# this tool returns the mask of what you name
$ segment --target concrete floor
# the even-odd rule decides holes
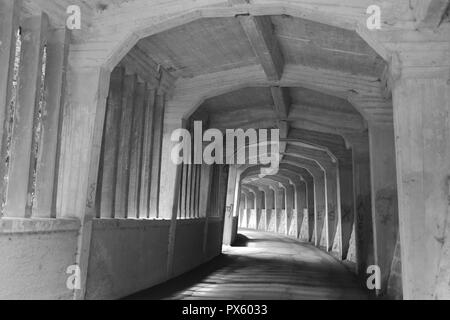
[[[159,286],[150,289],[127,298],[148,300],[157,299],[185,299],[270,300],[336,299],[367,299],[368,296],[355,277],[344,265],[328,254],[314,247],[280,235],[249,230],[240,230],[239,242],[233,247],[224,247],[223,255],[193,271]]]

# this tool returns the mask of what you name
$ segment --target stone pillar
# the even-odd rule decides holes
[[[291,235],[296,237],[297,231],[297,214],[294,214],[294,208],[295,206],[294,201],[295,193],[294,186],[292,185],[287,185],[285,189],[285,218],[286,222],[285,233],[287,235]]]
[[[296,237],[304,241],[309,241],[308,232],[309,223],[308,220],[308,214],[307,191],[306,182],[302,182],[294,185],[295,189],[295,211],[297,215],[297,235]]]
[[[379,266],[381,270],[382,280],[382,289],[380,293],[384,293],[386,290],[392,261],[394,254],[396,244],[398,228],[398,208],[396,178],[395,145],[393,124],[370,124],[369,129],[370,158],[371,174],[371,196],[374,245],[374,258],[375,264]]]
[[[100,177],[99,186],[101,190],[100,199],[100,209],[98,217],[105,218],[114,218],[115,206],[116,186],[119,140],[123,93],[124,79],[124,69],[120,67],[116,67],[111,74],[110,89],[107,104],[103,143],[103,156],[101,161],[102,173]]]
[[[124,90],[122,108],[122,112],[120,122],[120,128],[118,154],[115,203],[115,218],[126,218],[128,215],[128,204],[130,169],[131,142],[132,126],[133,121],[135,92],[137,78],[136,75],[126,75],[124,82]]]
[[[173,276],[173,264],[177,226],[177,219],[181,184],[182,164],[178,165],[173,162],[171,158],[172,149],[177,142],[171,142],[171,137],[174,130],[186,127],[186,123],[180,118],[169,118],[168,114],[164,112],[165,106],[165,100],[164,95],[161,91],[156,99],[154,139],[154,145],[152,161],[152,179],[150,199],[151,205],[151,209],[150,216],[171,221],[169,232],[169,239],[168,256],[167,273],[168,277]]]
[[[403,66],[400,75],[394,84],[393,95],[397,159],[397,173],[399,204],[399,215],[403,288],[405,299],[450,299],[450,216],[449,203],[450,189],[449,185],[450,167],[450,79],[449,81],[450,69],[446,67],[438,68],[439,63],[429,61],[430,67],[414,69]],[[404,64],[414,64],[404,58]],[[427,60],[422,53],[422,61]],[[428,50],[424,44],[424,51]]]
[[[314,201],[315,205],[314,224],[314,232],[313,241],[316,246],[319,246],[327,208],[326,205],[326,191],[325,174],[320,170],[318,169],[313,172],[311,172],[313,176],[314,184]]]
[[[247,185],[247,187],[251,190],[254,195],[255,199],[254,212],[254,218],[252,215],[251,220],[251,228],[258,230],[260,225],[262,208],[263,206],[262,201],[263,203],[263,196],[262,191],[261,191],[256,187],[251,185]]]
[[[327,248],[327,251],[331,251],[333,246],[334,240],[338,226],[340,211],[339,204],[337,188],[338,190],[338,185],[337,166],[331,164],[326,166],[325,170],[326,186],[326,196],[327,206],[326,217],[322,234],[322,238],[325,240],[320,243]]]
[[[230,165],[228,183],[227,188],[226,207],[226,211],[224,219],[224,230],[223,243],[226,245],[231,245],[233,232],[233,223],[234,211],[235,193],[237,173],[237,167],[235,165],[231,166]]]
[[[40,93],[42,70],[42,63],[43,49],[46,41],[48,26],[48,17],[44,14],[27,18],[22,24],[22,56],[19,75],[20,81],[18,88],[15,111],[15,115],[11,139],[10,152],[8,182],[4,215],[10,217],[30,217],[32,204],[30,204],[33,179],[33,173],[31,163],[34,138],[33,131],[35,120],[38,116],[38,107],[40,99]]]
[[[97,186],[101,147],[105,116],[106,102],[110,81],[110,72],[100,68],[81,68],[73,63],[69,69],[67,86],[71,88],[70,95],[66,96],[61,137],[61,151],[60,156],[57,201],[57,217],[76,218],[81,220],[81,229],[79,235],[76,263],[81,268],[81,289],[75,291],[75,299],[83,299],[85,294],[92,226],[92,220],[98,210],[96,204]]]
[[[41,138],[39,155],[36,169],[37,173],[36,177],[35,200],[33,211],[33,215],[41,217],[56,217],[56,192],[58,181],[59,154],[60,144],[62,115],[65,102],[64,95],[66,88],[66,69],[68,54],[70,33],[64,28],[62,29],[53,29],[49,32],[49,36],[47,42],[47,62],[45,84],[47,93],[45,103],[43,103],[43,107],[41,127]]]
[[[200,180],[199,187],[199,193],[204,196],[200,197],[198,207],[199,205],[199,216],[205,218],[204,232],[203,247],[203,253],[206,260],[208,258],[207,253],[208,236],[209,220],[212,211],[208,210],[210,202],[210,197],[212,185],[213,175],[213,166],[204,164],[198,167],[200,168],[199,176]]]
[[[371,186],[370,165],[368,145],[368,137],[362,143],[353,145],[353,171],[355,200],[355,234],[357,269],[357,273],[366,276],[366,271],[368,266],[374,264],[373,249],[373,236],[371,210]]]
[[[355,217],[354,210],[355,209],[354,205],[355,201],[354,197],[353,176],[353,170],[352,163],[342,162],[344,161],[339,161],[339,179],[341,206],[341,227],[340,231],[341,235],[341,242],[342,254],[341,259],[346,260],[348,252],[350,248],[350,241],[354,228],[354,221]]]
[[[267,198],[267,193],[269,192],[270,188],[266,186],[261,186],[260,185],[259,190],[261,193],[261,213],[258,225],[258,230],[265,231],[267,231],[267,214],[268,210],[267,207],[268,203]]]
[[[132,129],[130,147],[131,145],[130,162],[130,177],[129,181],[127,218],[139,218],[139,205],[140,203],[139,198],[140,194],[142,155],[142,146],[144,123],[145,108],[144,108],[146,92],[147,92],[146,84],[140,82],[136,85],[134,104],[134,111],[132,125]]]
[[[166,98],[164,93],[158,89],[155,104],[153,139],[152,162],[150,196],[150,217],[157,218],[171,219],[173,211],[173,204],[177,202],[178,193],[174,191],[176,188],[172,186],[180,168],[173,163],[170,158],[171,154],[171,146],[170,139],[172,132],[172,127],[167,125],[164,120]],[[166,175],[170,175],[170,180],[166,181],[164,179]],[[163,196],[165,199],[164,203],[160,203],[162,199]],[[164,188],[170,185],[170,191]],[[173,170],[173,172],[167,172],[167,170]],[[177,129],[182,127],[180,125]],[[178,123],[181,125],[181,121]]]
[[[278,187],[275,191],[275,211],[274,209],[275,215],[274,213],[275,219],[275,232],[280,233],[286,233],[284,227],[282,231],[281,232],[281,227],[284,221],[282,221],[283,217],[283,211],[285,211],[285,192],[283,188],[284,187]]]
[[[187,172],[186,183],[186,218],[191,218],[191,203],[193,199],[192,196],[192,191],[193,171],[193,165],[189,164],[186,167]]]
[[[255,194],[247,189],[243,192],[246,194],[246,219],[244,224],[246,229],[247,228],[253,228],[254,223],[254,219],[255,199]]]
[[[247,199],[247,195],[241,190],[242,192],[240,197],[239,206],[239,224],[240,228],[246,228],[247,226],[247,205],[248,201]]]
[[[312,177],[303,176],[304,181],[305,179],[307,194],[307,212],[308,220],[307,233],[305,234],[307,237],[307,241],[309,242],[313,242],[314,236],[315,214],[316,210],[316,206],[315,199],[316,199],[314,181]]]
[[[146,94],[143,137],[142,148],[142,161],[140,194],[139,215],[140,218],[149,218],[150,208],[150,199],[149,197],[151,181],[152,156],[153,150],[153,134],[154,122],[155,104],[156,90],[152,89],[148,89]]]
[[[264,190],[265,194],[265,198],[266,204],[265,202],[266,212],[265,231],[270,231],[270,226],[273,215],[274,217],[275,199],[275,192],[272,188],[268,187],[267,186]]]

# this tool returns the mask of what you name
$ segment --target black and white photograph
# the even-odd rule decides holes
[[[178,319],[249,317],[273,319],[281,316],[279,303],[293,309],[310,300],[450,300],[450,0],[0,0],[0,301],[75,300],[140,301]]]

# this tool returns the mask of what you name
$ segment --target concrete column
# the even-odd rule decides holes
[[[158,91],[156,97],[154,118],[155,117],[153,137],[153,145],[151,178],[150,197],[150,217],[155,218],[166,218],[170,219],[172,215],[173,205],[174,201],[170,204],[166,200],[163,205],[160,205],[160,197],[165,197],[165,199],[175,199],[178,194],[174,193],[174,189],[172,186],[169,194],[163,192],[165,186],[169,183],[172,185],[173,181],[167,182],[162,179],[163,175],[170,174],[172,175],[172,179],[178,174],[178,170],[173,173],[168,173],[162,170],[164,168],[175,170],[176,166],[172,162],[170,158],[171,152],[171,148],[167,150],[163,145],[167,139],[170,141],[171,131],[166,131],[164,120],[166,98],[164,92]],[[168,163],[164,167],[162,164],[162,156]],[[169,143],[167,146],[173,145]],[[167,155],[163,154],[167,151]]]
[[[136,87],[134,105],[134,112],[132,126],[131,143],[130,166],[129,193],[128,191],[128,218],[139,218],[139,208],[140,184],[142,160],[142,146],[144,123],[145,110],[144,106],[145,102],[145,97],[147,90],[145,83],[138,83]]]
[[[355,216],[354,205],[355,201],[354,197],[353,176],[353,168],[351,163],[344,163],[341,161],[339,161],[339,182],[340,188],[341,210],[341,228],[340,232],[341,234],[342,250],[342,254],[341,259],[345,260],[347,256],[350,246],[350,241],[354,228],[354,222]]]
[[[275,221],[275,232],[281,233],[285,233],[285,228],[283,227],[281,231],[281,227],[284,221],[282,221],[283,217],[283,211],[285,211],[285,192],[283,188],[282,187],[278,187],[275,191],[275,211],[274,209],[275,215],[274,213]]]
[[[209,208],[211,188],[212,188],[213,172],[213,166],[204,164],[199,167],[201,171],[199,175],[200,179],[199,189],[199,193],[203,195],[199,200],[199,216],[205,218],[204,232],[203,249],[203,254],[207,260],[208,229],[209,225],[210,213]]]
[[[256,187],[254,186],[249,185],[248,187],[252,192],[254,196],[255,200],[254,208],[251,219],[250,227],[255,229],[259,229],[261,217],[263,196],[262,192]]]
[[[240,195],[239,208],[239,227],[241,228],[245,228],[247,219],[246,216],[246,205],[247,201],[246,196],[244,192],[243,191]]]
[[[20,18],[21,0],[0,0],[0,151],[1,149],[0,158],[5,159],[7,151],[6,145],[8,136],[6,130],[5,121],[8,117],[9,111],[7,107],[11,101],[13,85],[14,64],[16,49],[17,31],[18,33]],[[0,194],[3,198],[5,190],[5,181],[6,167],[5,163],[0,163]]]
[[[152,157],[153,147],[153,134],[156,90],[150,88],[146,93],[146,99],[144,103],[144,126],[142,146],[142,158],[140,195],[139,214],[139,218],[149,218],[150,206],[150,201],[149,197],[151,180]]]
[[[248,228],[253,228],[254,223],[253,222],[254,220],[253,215],[254,217],[255,201],[255,196],[251,191],[247,190],[245,191],[246,197],[246,216],[245,227]]]
[[[170,118],[168,114],[164,112],[164,97],[160,94],[157,99],[155,114],[154,142],[158,145],[157,148],[161,147],[159,152],[153,154],[152,177],[152,183],[151,188],[153,191],[150,201],[153,201],[151,212],[151,217],[156,217],[166,219],[171,221],[169,232],[168,264],[167,271],[168,276],[173,275],[173,264],[177,226],[177,218],[179,203],[178,205],[181,180],[182,166],[174,163],[171,158],[171,152],[176,143],[171,141],[171,136],[174,130],[187,127],[183,120]],[[155,216],[156,210],[155,201],[159,202],[159,215]],[[158,184],[154,182],[155,173]],[[161,117],[164,121],[158,121]],[[154,194],[157,190],[158,194]]]
[[[313,241],[316,246],[319,246],[326,215],[327,206],[326,205],[326,189],[325,176],[324,172],[318,169],[316,169],[310,173],[313,175],[314,189],[314,202],[315,206],[314,217],[314,226]]]
[[[227,188],[226,207],[226,211],[224,219],[224,230],[223,243],[226,245],[231,245],[232,242],[233,230],[234,204],[235,200],[235,192],[236,184],[237,170],[236,166],[230,166],[229,171],[228,183]]]
[[[309,241],[308,234],[308,215],[307,208],[308,210],[307,197],[307,190],[306,183],[302,182],[304,183],[299,183],[294,185],[295,191],[295,208],[294,212],[296,213],[297,217],[297,233],[296,237],[304,241]]]
[[[123,94],[124,78],[124,69],[119,67],[114,69],[111,75],[110,87],[107,104],[103,144],[103,157],[101,162],[102,172],[100,179],[101,196],[100,197],[100,217],[105,218],[113,218],[115,210],[115,203],[118,156],[119,138]]]
[[[450,127],[450,84],[449,77],[450,71],[448,67],[421,68],[420,73],[402,67],[402,77],[396,81],[393,91],[393,95],[397,159],[397,173],[399,205],[400,237],[404,299],[450,299],[450,288],[448,284],[450,279],[450,212],[449,208],[450,186],[450,141],[449,137]]]
[[[180,202],[181,200],[180,207],[180,214],[181,218],[186,218],[187,216],[186,204],[187,202],[187,187],[188,179],[187,181],[188,175],[188,165],[186,164],[182,164],[181,180],[180,193]]]
[[[115,204],[115,218],[126,218],[128,215],[128,200],[129,192],[130,164],[131,147],[132,125],[133,121],[135,92],[137,78],[136,75],[126,75],[124,82],[124,89],[121,118],[120,123],[120,129],[117,172]]]
[[[198,169],[198,165],[192,165],[192,185],[191,204],[191,218],[195,218],[196,217],[197,207],[197,199],[198,189],[197,183],[199,175]]]
[[[339,224],[339,220],[340,211],[338,195],[338,173],[336,165],[330,165],[326,167],[326,174],[325,172],[326,179],[327,201],[327,208],[325,224],[324,228],[325,236],[323,232],[321,237],[325,237],[325,242],[327,250],[330,251],[332,250],[334,239],[336,235]],[[341,251],[340,248],[337,250]]]
[[[285,189],[285,210],[286,226],[285,231],[286,235],[289,235],[296,236],[297,232],[297,224],[298,226],[297,218],[297,214],[294,214],[295,200],[295,189],[293,185],[288,185]]]
[[[200,197],[199,208],[200,217],[209,217],[208,206],[210,198],[209,196],[211,191],[212,183],[212,175],[213,171],[212,169],[213,167],[209,165],[204,164],[200,166],[201,168],[201,172],[200,177],[201,175],[200,184],[200,193],[202,196]]]
[[[241,224],[240,223],[241,228],[248,228],[248,221],[249,215],[248,213],[250,205],[251,200],[250,199],[250,193],[243,188],[241,188],[242,194],[244,196],[241,201],[243,201],[242,215]]]
[[[192,218],[191,203],[193,199],[193,189],[192,191],[193,185],[193,165],[187,165],[187,175],[186,194],[186,218]]]
[[[261,203],[261,214],[259,220],[258,226],[258,230],[265,231],[267,231],[267,191],[265,191],[269,188],[266,188],[260,187],[259,190],[261,193],[262,200]]]
[[[19,77],[19,82],[14,121],[11,140],[9,165],[8,184],[6,197],[5,216],[14,217],[31,217],[31,203],[30,203],[33,180],[33,173],[31,166],[33,139],[33,131],[35,120],[38,116],[38,106],[40,98],[40,93],[42,70],[42,63],[43,49],[46,41],[48,25],[48,17],[44,14],[28,18],[22,23],[22,56]]]
[[[56,217],[56,190],[58,182],[57,168],[59,167],[59,155],[61,131],[62,114],[65,101],[64,96],[66,85],[66,69],[69,46],[69,34],[66,28],[61,29],[54,29],[49,32],[47,43],[47,59],[45,85],[47,94],[45,103],[43,103],[43,108],[41,122],[41,138],[39,155],[36,170],[35,202],[32,215],[42,217]]]
[[[396,244],[398,231],[398,202],[397,197],[396,174],[394,129],[392,124],[382,125],[370,124],[369,129],[370,156],[371,174],[371,194],[374,246],[374,256],[375,264],[381,268],[382,286],[381,294],[386,291],[391,266]]]
[[[276,222],[271,220],[275,220],[274,215],[275,209],[274,211],[275,205],[275,192],[272,188],[268,187],[265,189],[266,211],[266,216],[265,231],[271,231],[271,224],[272,222],[274,226]]]
[[[357,269],[357,273],[365,276],[366,272],[368,266],[374,264],[373,249],[373,234],[371,212],[371,186],[370,165],[368,145],[368,140],[366,143],[353,145],[353,169],[355,201],[355,234]]]
[[[266,217],[265,208],[265,193],[261,190],[257,189],[258,196],[257,197],[257,205],[256,210],[257,208],[257,219],[256,226],[257,230],[265,230]]]
[[[305,181],[307,193],[307,208],[308,222],[307,231],[305,234],[306,237],[308,242],[312,242],[314,238],[315,213],[316,207],[315,201],[316,197],[315,192],[314,181],[312,177],[302,176]]]
[[[61,138],[61,147],[57,199],[57,217],[76,218],[82,221],[79,235],[76,259],[76,264],[81,268],[81,289],[75,291],[75,299],[83,299],[85,294],[92,226],[92,220],[97,211],[96,203],[97,187],[101,145],[105,118],[106,102],[110,81],[109,72],[100,68],[79,68],[73,63],[69,69],[67,87],[71,89],[71,94],[66,96],[66,107],[64,111],[63,124]]]
[[[200,216],[200,212],[199,208],[201,193],[201,171],[202,169],[200,165],[197,165],[197,173],[196,178],[197,176],[196,185],[196,190],[195,209],[195,217],[199,218]]]

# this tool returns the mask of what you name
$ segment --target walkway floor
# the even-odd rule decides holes
[[[166,283],[130,297],[127,299],[213,299],[236,300],[258,300],[347,299],[366,299],[367,295],[358,283],[356,278],[344,265],[328,254],[310,245],[301,243],[293,239],[274,234],[245,230],[240,230],[240,240],[236,247],[224,247],[224,254],[210,262],[193,271]]]

